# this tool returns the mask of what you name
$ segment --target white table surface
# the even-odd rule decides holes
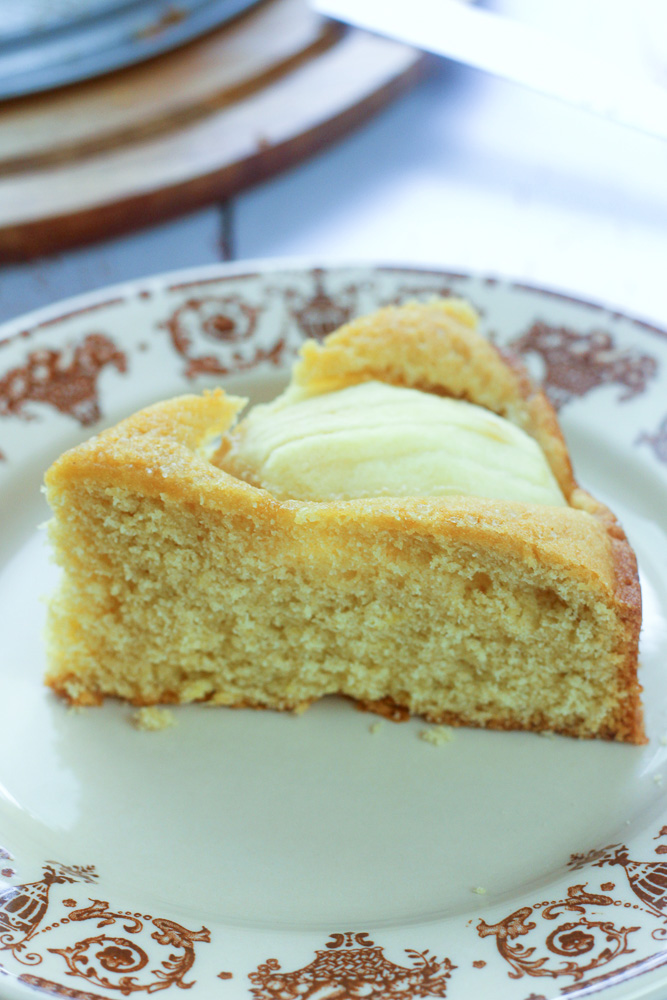
[[[227,259],[298,257],[324,262],[376,260],[441,266],[446,269],[503,275],[573,293],[667,326],[667,143],[612,124],[477,71],[440,60],[422,82],[363,127],[315,157],[224,204],[121,238],[17,265],[0,265],[0,321],[66,297],[128,278]],[[526,0],[507,0],[504,6],[558,30],[577,30],[582,43],[594,38],[612,58],[620,52],[626,61],[639,51],[625,21],[609,17],[615,0],[589,0],[585,18],[582,13],[584,1],[534,4]],[[651,47],[651,32],[641,38],[645,50]]]

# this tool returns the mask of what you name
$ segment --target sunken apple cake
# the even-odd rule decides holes
[[[219,705],[299,710],[327,694],[345,694],[367,709],[398,719],[414,713],[436,723],[543,731],[644,743],[637,662],[641,607],[636,561],[622,528],[608,509],[577,485],[554,410],[520,365],[476,332],[477,316],[465,302],[449,299],[387,308],[353,321],[319,343],[306,342],[284,395],[238,419],[246,402],[220,390],[173,399],[147,408],[60,457],[46,474],[47,495],[53,511],[49,532],[63,575],[49,612],[47,684],[72,703],[91,706],[112,695],[142,706],[205,700]]]

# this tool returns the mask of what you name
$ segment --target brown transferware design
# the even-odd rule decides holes
[[[226,374],[230,369],[228,365],[223,363],[218,354],[206,353],[218,349],[223,345],[237,344],[252,337],[255,331],[259,310],[248,305],[241,297],[236,295],[220,296],[189,297],[162,325],[169,333],[173,347],[189,363],[185,373],[189,378],[205,373],[214,374]]]
[[[175,985],[184,989],[194,985],[194,981],[184,981],[195,960],[195,941],[210,942],[210,931],[204,926],[198,931],[191,931],[171,920],[111,910],[107,901],[92,900],[92,905],[70,912],[69,921],[96,920],[98,929],[120,923],[123,936],[98,935],[86,938],[64,948],[48,949],[51,953],[61,955],[66,961],[69,974],[86,979],[91,985],[120,991],[124,996],[141,991],[152,993]],[[132,939],[128,935],[141,935],[145,924],[152,924],[154,929],[149,939],[168,949],[168,954],[161,959],[159,968],[151,967],[161,958],[150,954],[148,941]],[[143,972],[144,981],[137,977],[138,972]]]
[[[634,904],[608,895],[617,887],[611,880],[600,884],[600,894],[586,891],[586,884],[570,886],[564,899],[524,906],[496,924],[490,925],[480,919],[477,929],[480,937],[495,936],[499,953],[511,965],[510,977],[517,979],[524,975],[557,977],[572,976],[573,984],[562,988],[564,994],[585,986],[611,985],[614,980],[649,971],[667,963],[667,952],[661,949],[611,969],[606,968],[622,955],[634,953],[628,938],[637,931],[648,930],[648,926],[616,927],[612,921],[592,919],[587,910],[610,906],[633,910],[633,920],[638,920],[642,911],[659,921],[650,934],[653,939],[662,942],[667,939],[667,861],[635,861],[630,858],[627,845],[613,844],[570,856],[568,866],[572,871],[609,866],[623,867],[629,887],[637,900]],[[539,915],[546,920],[560,920],[569,912],[578,917],[561,923],[551,931],[535,918]],[[667,844],[661,843],[654,849],[657,855],[667,854]],[[667,838],[667,826],[662,826],[654,840]],[[604,970],[582,982],[584,974],[599,969]],[[526,937],[527,943],[517,940]]]
[[[603,385],[616,384],[626,388],[619,398],[619,403],[645,392],[648,380],[655,376],[658,366],[655,358],[630,350],[619,350],[608,332],[597,330],[584,334],[564,327],[557,327],[538,321],[523,335],[510,342],[510,347],[522,354],[538,354],[542,359],[545,368],[541,379],[554,405],[559,408],[574,398],[584,396],[593,389]]]
[[[184,372],[187,379],[203,375],[229,375],[249,370],[263,362],[269,361],[276,365],[281,363],[286,347],[285,339],[281,335],[268,348],[252,343],[260,308],[248,305],[240,296],[231,295],[223,297],[207,296],[189,298],[158,326],[168,331],[174,350],[188,362]]]
[[[95,881],[98,877],[93,866],[69,866],[47,861],[42,880],[8,888],[0,894],[0,951],[7,951],[22,965],[36,966],[43,962],[44,956],[34,944],[35,937],[63,926],[94,920],[98,930],[118,924],[121,934],[113,936],[102,933],[79,940],[64,947],[47,949],[50,953],[64,958],[69,975],[82,977],[92,986],[119,991],[125,996],[137,992],[151,993],[174,986],[186,989],[194,984],[194,980],[185,980],[195,960],[195,942],[211,940],[207,927],[192,931],[173,921],[144,914],[113,910],[105,900],[91,900],[90,905],[77,909],[76,899],[64,898],[61,905],[67,909],[67,914],[47,925],[50,887],[55,884]],[[98,994],[85,992],[38,977],[22,975],[20,979],[35,988],[60,996],[82,1000],[97,998]],[[26,951],[29,940],[33,943],[31,952]]]
[[[405,950],[413,965],[406,967],[392,963],[384,957],[383,949],[375,945],[365,933],[344,932],[332,934],[325,950],[316,951],[316,957],[309,965],[290,973],[281,972],[279,961],[270,958],[248,977],[255,986],[250,991],[255,1000],[288,1000],[317,996],[318,1000],[342,1000],[363,996],[364,1000],[390,1000],[394,998],[410,998],[445,997],[449,978],[455,967],[448,959],[438,960],[427,951]]]
[[[631,934],[639,930],[638,926],[617,928],[610,920],[589,919],[586,910],[614,905],[614,899],[607,895],[587,892],[584,884],[570,886],[564,899],[521,907],[496,924],[488,924],[481,918],[477,927],[480,937],[495,936],[499,953],[511,965],[510,978],[518,979],[525,975],[556,978],[562,976],[571,976],[575,982],[580,981],[587,972],[609,964],[621,955],[632,952],[628,939]],[[548,921],[564,920],[551,930],[532,919],[539,916]],[[530,944],[519,941],[523,937],[528,937]]]
[[[0,380],[0,416],[16,416],[28,420],[34,418],[27,407],[29,403],[44,403],[75,419],[83,426],[91,425],[100,418],[98,380],[102,370],[111,365],[120,373],[127,372],[127,356],[103,333],[90,333],[79,343],[62,349],[40,348],[29,353],[25,365],[11,369]]]
[[[352,282],[344,288],[337,291],[335,296],[330,295],[325,288],[323,270],[315,268],[312,273],[315,289],[308,296],[294,288],[288,288],[283,292],[290,314],[305,337],[321,341],[330,333],[351,320],[357,311],[357,305],[361,284]]]
[[[665,919],[666,915],[664,911],[667,907],[667,861],[638,862],[630,859],[628,848],[623,844],[613,844],[602,848],[596,849],[582,855],[571,855],[570,866],[574,871],[590,863],[591,867],[621,866],[624,870],[630,887],[645,909],[652,914]],[[654,931],[653,936],[659,939],[667,938],[667,927]],[[665,845],[659,845],[656,849],[656,854],[665,854]],[[663,827],[656,839],[667,835],[667,827]]]
[[[37,953],[23,954],[26,944],[39,930],[48,910],[50,889],[53,884],[81,882],[92,882],[98,877],[93,866],[68,866],[53,862],[47,862],[43,867],[43,878],[36,882],[10,887],[0,893],[0,951],[7,950],[21,963],[30,965],[39,964],[43,958]]]

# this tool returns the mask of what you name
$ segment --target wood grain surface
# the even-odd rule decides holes
[[[177,51],[137,67],[45,95],[0,104],[0,262],[26,258],[127,231],[227,197],[319,150],[364,120],[417,77],[424,60],[414,49],[360,31],[345,30],[311,11],[305,0],[268,0],[216,32]]]

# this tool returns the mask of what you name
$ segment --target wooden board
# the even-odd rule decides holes
[[[0,261],[22,259],[127,231],[224,198],[292,164],[329,143],[366,118],[417,77],[424,60],[414,49],[360,31],[343,29],[311,11],[305,0],[268,0],[232,24],[180,50],[143,65],[50,94],[0,104]]]

